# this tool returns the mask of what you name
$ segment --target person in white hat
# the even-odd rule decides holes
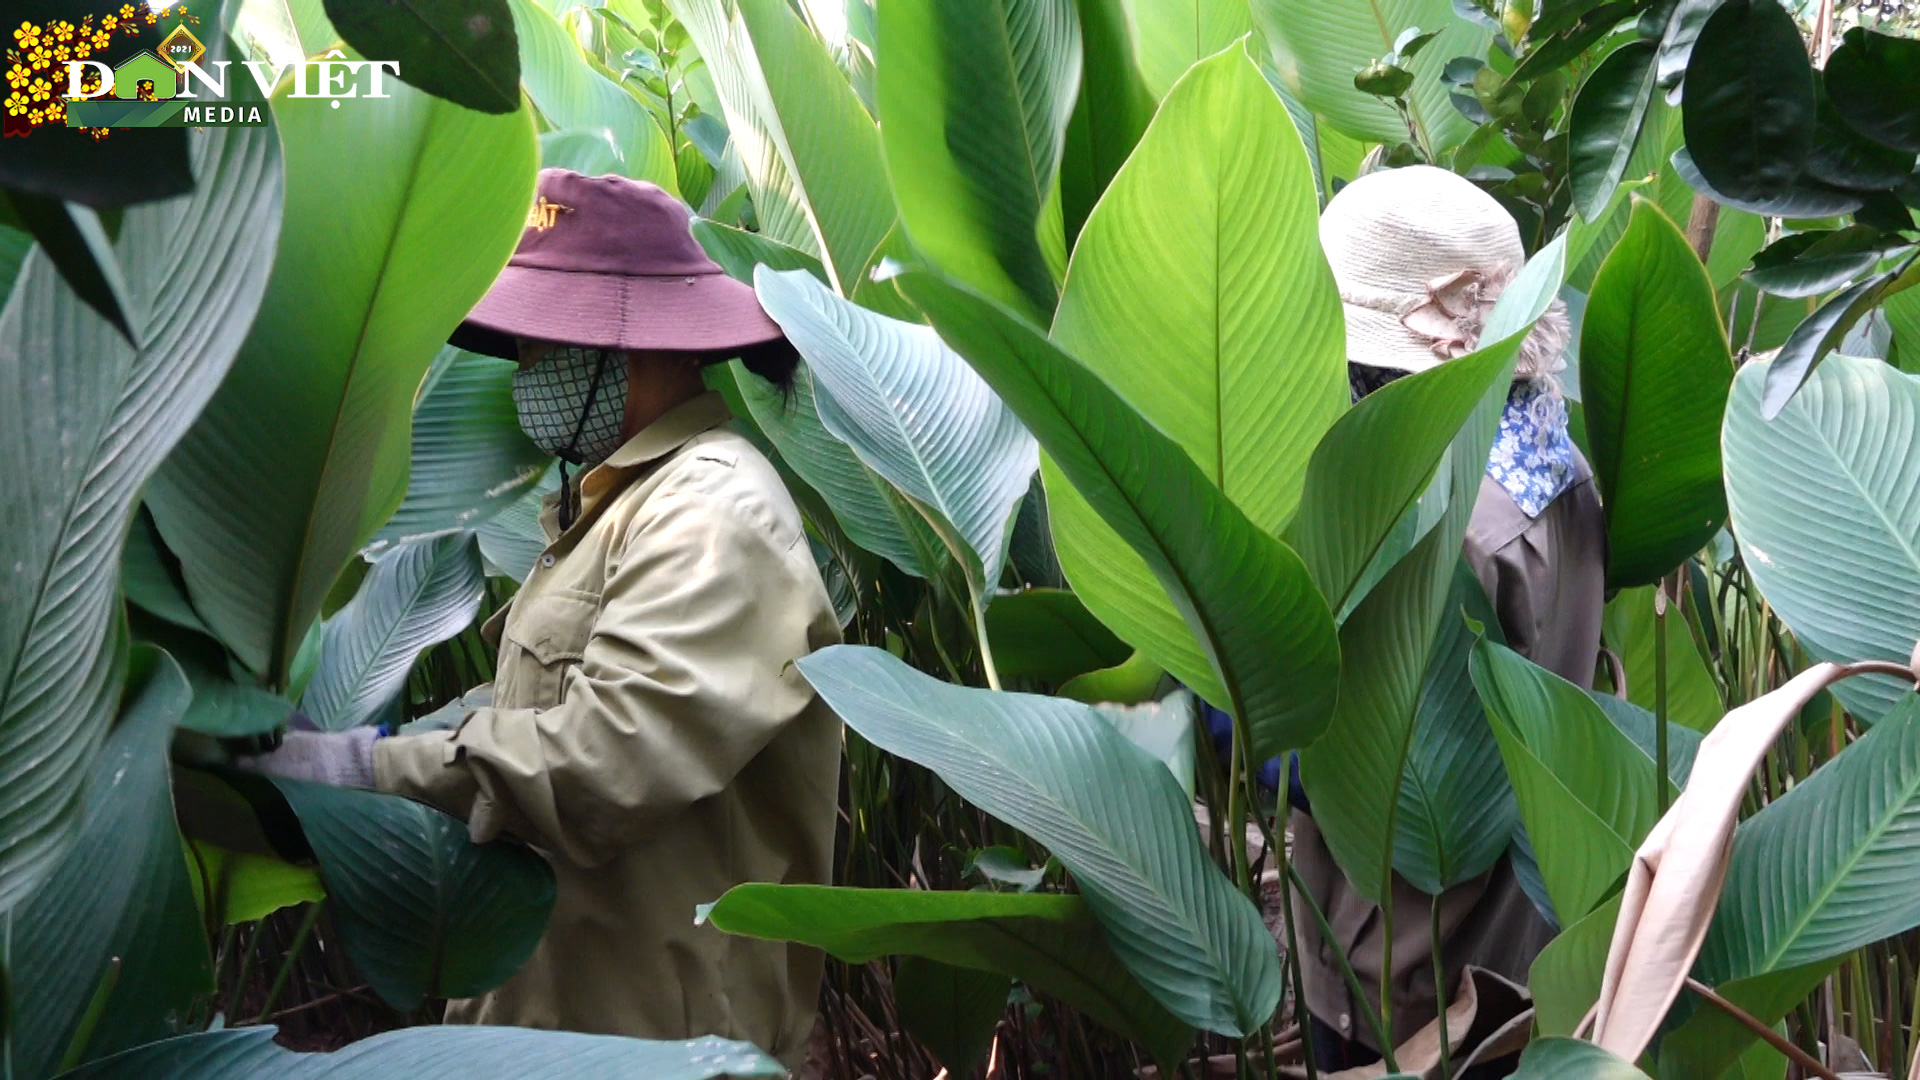
[[[1356,399],[1396,378],[1463,356],[1477,347],[1482,321],[1526,258],[1514,220],[1496,201],[1464,178],[1438,168],[1418,166],[1371,173],[1349,184],[1329,203],[1321,219],[1320,236],[1344,304],[1350,377]],[[1591,684],[1599,651],[1606,549],[1604,519],[1589,467],[1567,435],[1567,413],[1556,379],[1569,336],[1565,308],[1557,302],[1526,341],[1464,543],[1463,555],[1484,588],[1510,647],[1583,688]],[[1356,893],[1336,866],[1298,791],[1291,821],[1296,868],[1376,1008],[1383,980],[1393,987],[1392,1041],[1398,1046],[1436,1017],[1437,1008],[1428,913],[1430,898],[1395,876],[1392,973],[1382,972],[1384,933],[1379,908]],[[1449,890],[1440,898],[1441,950],[1451,1002],[1463,968],[1470,964],[1520,982],[1553,930],[1521,888],[1508,857],[1486,874]],[[1303,897],[1295,896],[1306,996],[1313,1023],[1309,1043],[1322,1069],[1371,1064],[1381,1054]],[[1511,1061],[1466,1076],[1499,1076],[1511,1071]]]

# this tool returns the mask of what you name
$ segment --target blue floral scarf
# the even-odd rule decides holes
[[[1567,429],[1567,405],[1545,381],[1521,380],[1512,385],[1488,462],[1487,474],[1503,486],[1529,518],[1536,517],[1573,482],[1574,473],[1574,448]]]

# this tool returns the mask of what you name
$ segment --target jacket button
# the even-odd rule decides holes
[[[550,568],[555,565],[556,560],[554,554],[548,553],[542,555],[540,562],[543,567]]]
[[[1351,1024],[1351,1019],[1349,1014],[1343,1013],[1338,1018],[1338,1028],[1343,1034],[1349,1031]]]

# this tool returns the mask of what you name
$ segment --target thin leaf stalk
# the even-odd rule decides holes
[[[325,900],[321,899],[309,905],[307,910],[286,955],[270,985],[255,1023],[264,1023],[292,975],[296,963],[317,922]]]
[[[65,1050],[57,1072],[64,1073],[77,1068],[85,1059],[85,1052],[116,988],[122,971],[122,958],[115,956],[110,958],[103,976],[86,1006]]]
[[[1451,1053],[1447,1012],[1448,1006],[1444,964],[1442,952],[1440,897],[1436,895],[1431,898],[1429,932],[1440,1046],[1440,1067],[1442,1080],[1451,1080]]]
[[[1298,890],[1314,918],[1324,943],[1328,945],[1347,984],[1351,998],[1381,1046],[1388,1048],[1382,1055],[1389,1069],[1398,1071],[1391,1050],[1392,1042],[1387,1038],[1382,1019],[1363,989],[1345,951],[1339,944],[1329,922],[1299,876],[1289,859],[1284,868],[1293,888]],[[1303,1028],[1303,1038],[1308,1033]]]
[[[1668,787],[1668,723],[1667,578],[1662,578],[1655,591],[1654,606],[1656,721],[1655,730],[1656,752],[1656,796],[1658,813],[1663,816],[1668,809],[1670,798]]]

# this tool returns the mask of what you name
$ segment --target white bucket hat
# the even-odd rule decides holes
[[[1369,173],[1346,186],[1330,201],[1320,219],[1320,240],[1343,302],[1350,362],[1417,373],[1476,349],[1482,324],[1498,295],[1526,261],[1516,222],[1500,204],[1465,178],[1432,166],[1412,166]],[[1557,302],[1527,342],[1516,370],[1517,377],[1543,377],[1564,366],[1559,356],[1567,341],[1565,308]]]

